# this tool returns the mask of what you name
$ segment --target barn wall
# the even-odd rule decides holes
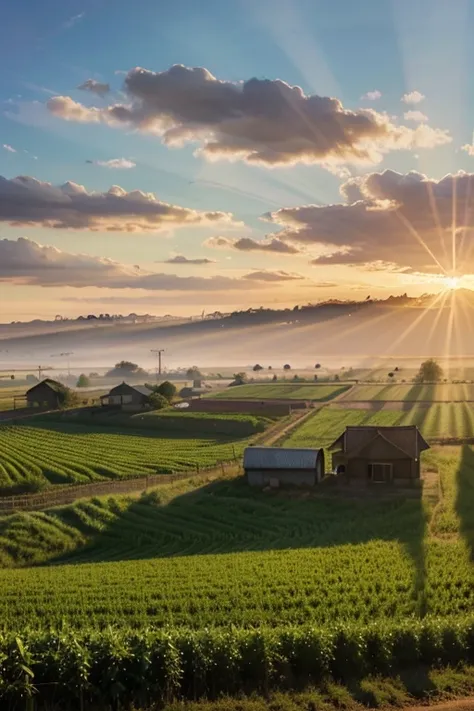
[[[383,463],[390,463],[393,467],[392,472],[393,480],[408,480],[419,477],[416,476],[416,463],[409,459],[405,459],[395,460],[379,458],[375,460],[367,459],[358,459],[356,458],[347,460],[346,473],[351,479],[356,479],[362,481],[368,481],[368,464],[372,462]]]
[[[278,480],[282,486],[314,486],[316,483],[316,470],[297,470],[293,469],[287,470],[278,469],[272,470],[266,470],[248,469],[246,472],[248,482],[250,486],[254,486],[261,487],[270,485],[270,480]]]

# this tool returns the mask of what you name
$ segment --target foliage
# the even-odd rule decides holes
[[[95,423],[84,425],[48,422],[43,425],[32,426],[29,420],[29,426],[0,426],[0,494],[4,495],[43,488],[55,484],[88,483],[105,479],[194,470],[197,465],[208,466],[234,457],[234,449],[240,454],[246,442],[233,435],[208,434],[204,436],[193,436],[192,427],[186,437],[176,433],[163,437],[155,430],[135,432],[119,427],[100,427]]]
[[[123,360],[115,364],[114,368],[106,373],[106,377],[139,377],[146,376],[147,372],[141,368],[135,363],[128,361]]]
[[[254,365],[252,370],[255,372],[257,372],[263,370],[263,366],[262,366],[258,363]]]
[[[169,400],[165,396],[158,392],[152,392],[148,397],[148,404],[155,410],[160,410],[169,407]]]
[[[75,407],[79,405],[80,399],[77,393],[65,385],[60,384],[56,386],[56,391],[60,408],[70,408]]]
[[[321,368],[321,364],[320,363],[316,363],[315,365],[315,369],[319,369]]]
[[[81,388],[90,386],[90,380],[88,376],[86,374],[82,373],[79,377],[77,381],[76,387]]]
[[[416,382],[422,383],[431,382],[437,382],[442,380],[443,374],[443,369],[434,358],[430,358],[422,363],[420,367],[419,371],[416,377]]]
[[[202,374],[198,367],[194,365],[187,369],[186,373],[186,377],[193,380],[202,378]]]
[[[170,403],[175,396],[177,391],[177,389],[175,385],[169,381],[164,381],[154,388],[155,391],[163,396]]]
[[[230,383],[229,382],[229,387],[246,385],[247,379],[247,374],[244,372],[237,372],[239,373],[234,373],[233,376],[234,380]]]
[[[292,369],[290,364],[285,364],[283,367],[283,369],[287,371]]]
[[[464,617],[451,623],[441,620],[428,620],[411,626],[395,624],[360,626],[340,623],[330,631],[312,627],[266,628],[255,630],[222,630],[208,629],[199,632],[183,629],[148,630],[141,635],[130,629],[74,632],[67,630],[24,633],[21,638],[9,632],[0,639],[0,653],[2,660],[2,684],[0,688],[0,700],[5,711],[26,707],[24,699],[34,696],[44,708],[59,703],[61,708],[136,708],[136,704],[162,707],[172,699],[221,698],[218,708],[229,708],[230,702],[222,696],[258,693],[268,695],[268,690],[302,688],[318,684],[327,688],[335,682],[360,680],[373,669],[377,672],[397,674],[408,671],[411,665],[436,666],[436,660],[449,658],[453,647],[457,648],[460,661],[470,661],[474,622],[472,617]],[[323,708],[317,697],[312,703],[308,702],[300,708]],[[282,701],[280,696],[267,707],[281,709]],[[413,649],[409,665],[406,658],[406,649]],[[242,698],[234,708],[246,708]],[[255,699],[249,708],[261,708]],[[374,678],[367,688],[375,688]],[[299,709],[293,702],[288,708]]]

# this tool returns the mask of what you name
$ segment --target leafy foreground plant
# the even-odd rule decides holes
[[[27,632],[20,638],[8,634],[0,637],[0,700],[2,709],[33,708],[27,701],[34,699],[38,708],[49,708],[56,703],[60,709],[117,708],[137,707],[180,699],[216,698],[223,694],[232,695],[257,693],[266,695],[273,691],[299,689],[310,686],[325,688],[334,683],[354,683],[369,675],[398,676],[420,665],[426,668],[470,662],[474,659],[474,616],[455,620],[432,619],[395,625],[387,624],[366,627],[338,626],[330,630],[312,627],[300,627],[195,631],[183,629],[130,631],[112,629],[75,633],[69,631]],[[365,683],[366,692],[377,693],[377,685]]]

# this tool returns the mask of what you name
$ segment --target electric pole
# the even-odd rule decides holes
[[[62,352],[64,353],[54,354],[53,353],[52,357],[63,357],[67,359],[68,378],[70,378],[71,373],[70,372],[70,356],[74,355],[74,352]]]
[[[151,349],[151,352],[155,354],[157,356],[158,360],[158,367],[156,370],[156,378],[158,381],[158,377],[161,376],[162,368],[162,357],[161,355],[164,351],[164,349]]]

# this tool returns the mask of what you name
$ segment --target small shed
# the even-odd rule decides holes
[[[108,394],[100,397],[102,406],[130,406],[140,408],[147,404],[149,396],[153,393],[152,389],[145,385],[130,385],[124,382],[111,389]]]
[[[324,453],[323,449],[262,447],[247,447],[244,453],[244,469],[249,485],[258,487],[287,485],[298,486],[315,486],[325,474]]]
[[[27,406],[46,409],[59,409],[61,402],[61,395],[64,391],[64,386],[59,382],[49,378],[46,378],[29,389],[26,393]]]

